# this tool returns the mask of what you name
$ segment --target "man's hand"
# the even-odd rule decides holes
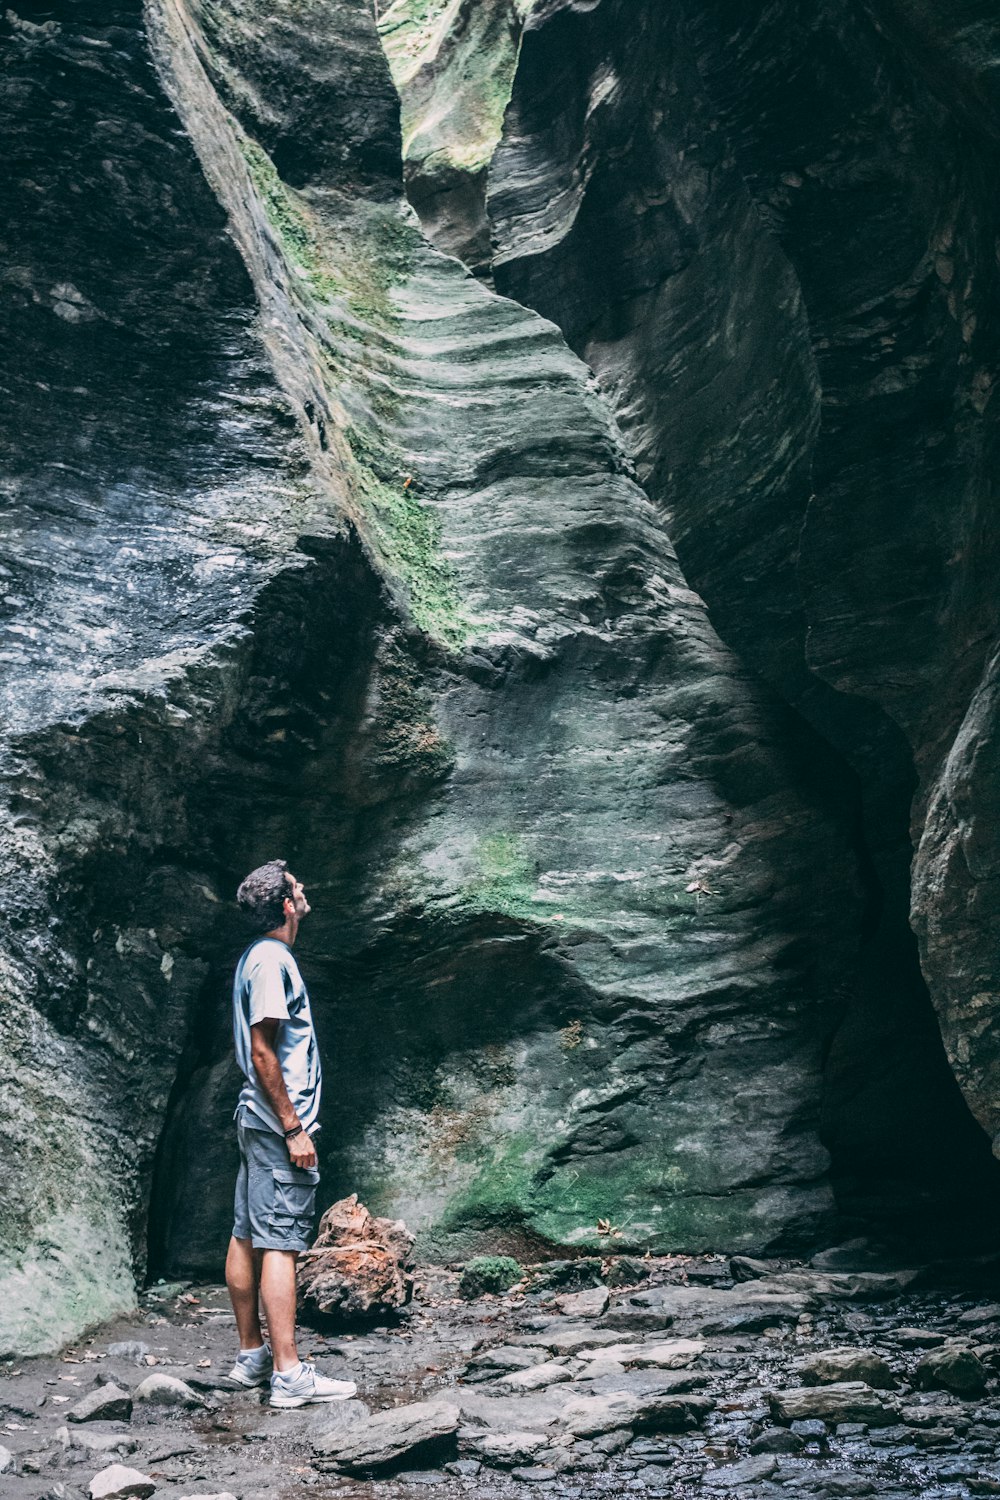
[[[293,1167],[305,1169],[317,1167],[317,1155],[311,1137],[303,1130],[286,1140],[290,1161]]]

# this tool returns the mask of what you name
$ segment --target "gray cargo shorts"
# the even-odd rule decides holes
[[[269,1129],[248,1128],[244,1123],[245,1115],[242,1111],[237,1119],[240,1165],[236,1185],[233,1236],[240,1239],[250,1239],[254,1249],[307,1250],[312,1234],[317,1186],[320,1178],[318,1169],[295,1168],[291,1165],[284,1139]]]

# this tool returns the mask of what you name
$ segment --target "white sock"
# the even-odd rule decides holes
[[[239,1357],[245,1361],[262,1359],[270,1354],[270,1348],[265,1342],[262,1346],[256,1348],[245,1350],[241,1348],[239,1351]]]
[[[292,1380],[296,1378],[301,1374],[303,1368],[301,1360],[295,1366],[285,1370],[275,1370],[275,1374],[283,1379]]]

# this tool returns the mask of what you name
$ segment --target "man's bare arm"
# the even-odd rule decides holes
[[[302,1168],[316,1167],[317,1157],[311,1138],[305,1132],[291,1103],[274,1045],[279,1021],[267,1018],[251,1026],[251,1058],[256,1075],[272,1109],[278,1118],[285,1132],[299,1126],[300,1133],[286,1140],[291,1165]]]

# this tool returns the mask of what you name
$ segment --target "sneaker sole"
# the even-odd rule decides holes
[[[248,1389],[258,1388],[270,1384],[270,1371],[265,1372],[259,1377],[255,1379],[250,1379],[232,1369],[229,1373],[228,1378]]]
[[[273,1407],[284,1409],[296,1408],[308,1404],[326,1404],[338,1401],[352,1399],[357,1392],[356,1385],[353,1390],[335,1395],[294,1396],[276,1397],[272,1394],[269,1404]]]

